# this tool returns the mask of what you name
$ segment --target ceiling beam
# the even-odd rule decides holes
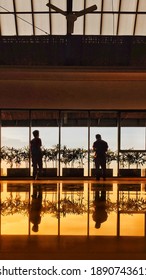
[[[121,12],[117,11],[107,11],[103,10],[105,11],[100,12],[102,11],[94,11],[94,15],[95,14],[118,14],[119,16],[119,14],[123,15],[121,14],[129,15],[136,14],[136,11],[119,11]],[[22,11],[16,12],[5,11],[5,12],[0,11],[0,15],[7,14],[13,14],[14,16],[14,12],[16,15],[25,14],[30,14],[33,12],[29,11],[25,12],[26,11],[20,12]],[[48,11],[34,11],[33,14],[48,14]],[[146,11],[139,11],[138,10],[137,15],[146,15]],[[55,14],[58,12],[51,10],[53,11],[50,11],[51,14]],[[88,14],[92,14],[93,12],[88,12]],[[74,13],[80,12],[78,11],[74,11]]]

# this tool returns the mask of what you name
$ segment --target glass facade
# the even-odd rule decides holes
[[[101,134],[102,138],[108,143],[109,148],[107,154],[107,169],[112,170],[108,177],[115,176],[122,176],[122,169],[140,169],[140,176],[145,177],[146,161],[146,111],[129,111],[77,110],[18,110],[1,110],[0,115],[0,134],[1,156],[0,160],[1,168],[1,176],[13,176],[13,169],[16,177],[22,176],[26,177],[32,175],[31,159],[29,149],[30,141],[33,137],[32,132],[37,128],[40,132],[40,137],[42,141],[43,162],[44,176],[49,177],[63,176],[66,177],[88,177],[93,176],[95,167],[93,157],[93,151],[92,147],[96,134]]]

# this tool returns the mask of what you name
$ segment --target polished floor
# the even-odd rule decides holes
[[[146,178],[141,179],[117,179],[104,181],[86,180],[41,180],[35,181],[31,180],[1,181],[1,190],[0,241],[0,258],[5,260],[12,259],[88,259],[146,259]]]

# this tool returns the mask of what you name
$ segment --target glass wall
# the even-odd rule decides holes
[[[135,150],[146,150],[146,113],[144,112],[121,112],[120,120],[121,136],[121,150],[128,150],[126,149]]]
[[[1,176],[16,177],[24,177],[32,175],[32,170],[30,152],[30,141],[33,137],[32,133],[35,129],[39,130],[42,142],[43,164],[43,172],[42,176],[47,177],[54,177],[58,176],[73,177],[94,176],[95,169],[94,162],[94,153],[92,149],[96,134],[101,134],[103,140],[108,143],[107,162],[108,177],[117,176],[123,176],[121,170],[136,169],[140,171],[139,176],[146,176],[146,111],[127,111],[87,110],[17,110],[0,110],[0,136],[1,158],[0,162],[1,166]]]
[[[145,171],[146,149],[146,112],[131,112],[125,111],[127,112],[122,112],[120,113],[119,140],[119,153],[120,165],[119,176],[122,171],[124,171],[121,169],[126,169],[128,168],[132,170],[134,168],[139,169],[139,176],[145,176]]]
[[[87,111],[64,111],[62,112],[61,113],[61,134],[61,160],[60,158],[61,166],[61,174],[64,175],[70,176],[75,175],[77,176],[88,175],[88,126],[89,116]],[[75,174],[75,169],[76,169],[76,173]]]
[[[29,168],[29,111],[21,110],[2,110],[1,113],[1,175],[12,175],[12,169],[19,168],[25,168],[23,169]],[[27,169],[27,173],[23,174],[28,176],[29,174],[29,169]]]
[[[95,140],[96,142],[96,137],[95,139],[96,134],[101,134],[102,139],[106,141],[108,144],[108,148],[107,167],[109,169],[113,169],[113,175],[115,175],[116,177],[117,171],[117,167],[116,156],[118,148],[118,137],[117,139],[118,132],[117,134],[118,128],[118,116],[117,112],[107,111],[91,111],[90,114],[90,146],[91,150],[90,159],[90,167],[91,172],[90,175],[92,175],[92,172],[95,167],[94,164],[94,154],[92,150],[93,144]]]
[[[40,133],[40,137],[42,141],[43,162],[43,166],[44,170],[43,176],[51,175],[51,171],[54,176],[60,175],[59,174],[59,160],[58,162],[59,156],[59,113],[58,111],[40,110],[35,110],[31,111],[31,140],[33,137],[33,131],[37,129]]]

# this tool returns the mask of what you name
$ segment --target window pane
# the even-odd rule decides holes
[[[11,168],[28,168],[29,166],[29,112],[24,110],[2,110],[1,115],[1,122],[2,126],[1,131],[1,143],[3,156],[2,161],[2,174],[5,175],[9,175],[9,172],[11,172]]]
[[[123,112],[121,115],[121,148],[122,150],[126,149],[145,150],[146,148],[146,113],[144,112]]]
[[[52,34],[55,35],[66,35],[67,26],[66,19],[63,15],[57,14],[52,14],[51,19],[52,17]]]
[[[94,15],[88,14],[90,15],[86,15],[86,22],[85,29],[86,27],[85,31],[86,35],[99,35],[100,33],[100,15]]]
[[[31,121],[32,125],[31,132],[31,140],[33,137],[32,132],[35,130],[39,130],[40,134],[40,137],[42,141],[43,161],[43,168],[56,168],[58,172],[58,155],[59,149],[58,151],[59,137],[59,127],[58,129],[59,122],[59,115],[58,111],[37,110],[33,110],[31,113]],[[51,172],[51,171],[44,171],[47,172]],[[54,171],[56,170],[52,171],[53,172],[56,172]]]
[[[64,168],[82,168],[84,172],[84,175],[87,175],[88,171],[87,153],[88,149],[88,112],[76,111],[65,111],[67,112],[62,112],[61,117],[61,122],[62,126],[61,131],[61,147],[62,151],[61,158],[61,167]]]
[[[91,121],[90,120],[91,125],[90,132],[90,143],[91,155],[90,159],[91,167],[91,175],[92,173],[92,169],[96,168],[95,167],[93,158],[94,153],[92,150],[93,144],[96,139],[95,136],[97,134],[101,134],[102,139],[106,141],[108,143],[109,151],[110,155],[115,154],[117,150],[117,113],[112,112],[92,111],[90,115]],[[117,173],[117,165],[115,160],[114,160],[107,162],[107,168],[113,168],[113,174],[116,175]]]
[[[138,15],[137,17],[137,21],[135,35],[137,35],[146,36],[146,27],[145,29],[146,23],[146,16],[144,15]]]
[[[2,35],[7,36],[12,35],[16,35],[15,20],[14,15],[1,15],[1,29]]]
[[[48,15],[44,14],[43,15],[39,14],[37,14],[34,16],[35,24],[35,35],[43,35],[50,34],[50,28],[49,19]]]
[[[134,24],[135,16],[136,15],[128,15],[122,14],[121,16],[120,14],[120,19],[119,30],[118,35],[133,35]]]
[[[31,4],[30,0],[25,0],[25,4],[24,6],[24,1],[22,0],[15,0],[16,5],[16,9],[18,12],[22,12],[23,11],[27,12],[31,10]]]
[[[122,127],[121,130],[121,149],[123,150],[127,149],[144,150],[145,148],[145,128],[133,127],[126,127],[128,128]]]
[[[32,21],[32,16],[28,14],[29,15],[22,15],[17,17],[18,27],[18,31],[19,35],[31,35],[33,34]]]

